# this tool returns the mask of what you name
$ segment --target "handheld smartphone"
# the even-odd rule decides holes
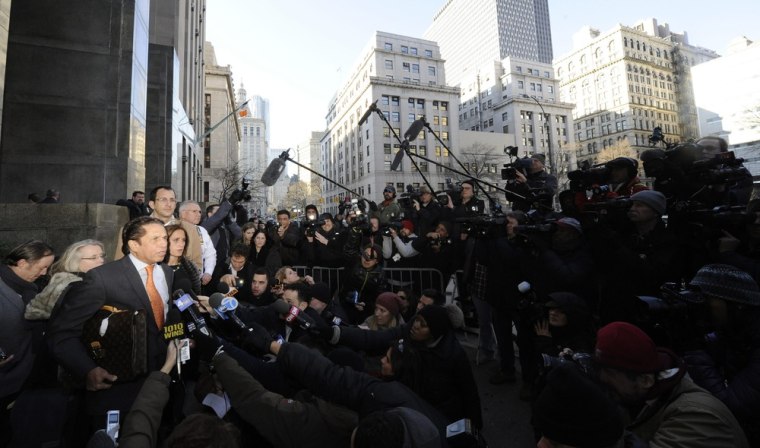
[[[106,432],[114,441],[118,440],[120,424],[120,410],[107,410]]]
[[[8,356],[2,347],[0,347],[0,361],[3,361],[7,359],[8,357]]]

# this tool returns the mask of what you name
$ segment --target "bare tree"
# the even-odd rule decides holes
[[[250,168],[242,168],[240,162],[230,167],[214,169],[212,176],[219,184],[220,189],[212,198],[219,203],[224,198],[228,197],[236,189],[241,188],[243,179],[246,179],[249,183],[248,190],[252,197],[257,197],[265,195],[265,186],[259,182],[256,175],[259,170],[255,170]]]
[[[608,162],[619,157],[629,157],[637,160],[637,154],[635,149],[631,147],[631,146],[627,139],[624,139],[619,142],[602,150],[596,157],[596,163],[599,164]]]
[[[496,183],[500,181],[500,170],[502,165],[508,161],[500,149],[480,143],[476,143],[468,147],[462,149],[460,159],[465,167],[465,171],[469,172],[471,176],[492,183]],[[454,178],[459,181],[467,179],[455,173]],[[461,171],[461,167],[456,166],[454,167]]]
[[[298,180],[294,180],[288,187],[288,191],[283,201],[284,208],[289,210],[298,209],[303,210],[307,204],[307,201],[310,197],[309,187],[305,182]]]

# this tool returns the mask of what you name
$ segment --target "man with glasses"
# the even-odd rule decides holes
[[[176,224],[181,225],[184,229],[187,235],[187,250],[184,257],[193,262],[198,269],[202,269],[201,237],[196,225],[178,219],[173,215],[177,204],[175,191],[169,186],[157,186],[151,190],[149,197],[149,207],[153,211],[150,217],[156,218],[163,222],[165,226]],[[114,261],[123,257],[121,236],[119,236]]]

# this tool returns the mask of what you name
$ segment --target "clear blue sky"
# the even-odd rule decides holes
[[[271,118],[271,148],[284,148],[294,146],[306,140],[310,131],[324,130],[327,107],[330,99],[344,83],[360,53],[377,30],[421,38],[444,0],[387,0],[380,2],[340,0],[321,1],[315,0],[212,0],[207,3],[207,39],[214,45],[219,65],[231,65],[236,89],[243,83],[249,95],[258,94],[269,99]],[[641,19],[652,17],[669,24],[671,31],[679,33],[687,31],[690,44],[710,48],[722,54],[731,38],[743,35],[753,40],[759,39],[760,0],[726,0],[719,2],[699,0],[549,0],[555,59],[571,50],[572,35],[586,24],[605,32],[619,23],[630,25]]]

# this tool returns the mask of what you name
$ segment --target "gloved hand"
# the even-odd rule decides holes
[[[223,352],[221,342],[214,336],[207,336],[200,332],[195,332],[192,337],[195,342],[195,349],[198,355],[199,359],[207,362],[211,362],[215,356],[222,352]]]
[[[239,189],[235,189],[230,196],[229,201],[232,205],[236,205],[243,199],[243,195],[244,195],[243,191]]]
[[[256,322],[250,322],[250,327],[247,332],[243,337],[242,346],[246,351],[251,351],[251,349],[263,354],[270,354],[270,347],[273,339],[268,330]]]

